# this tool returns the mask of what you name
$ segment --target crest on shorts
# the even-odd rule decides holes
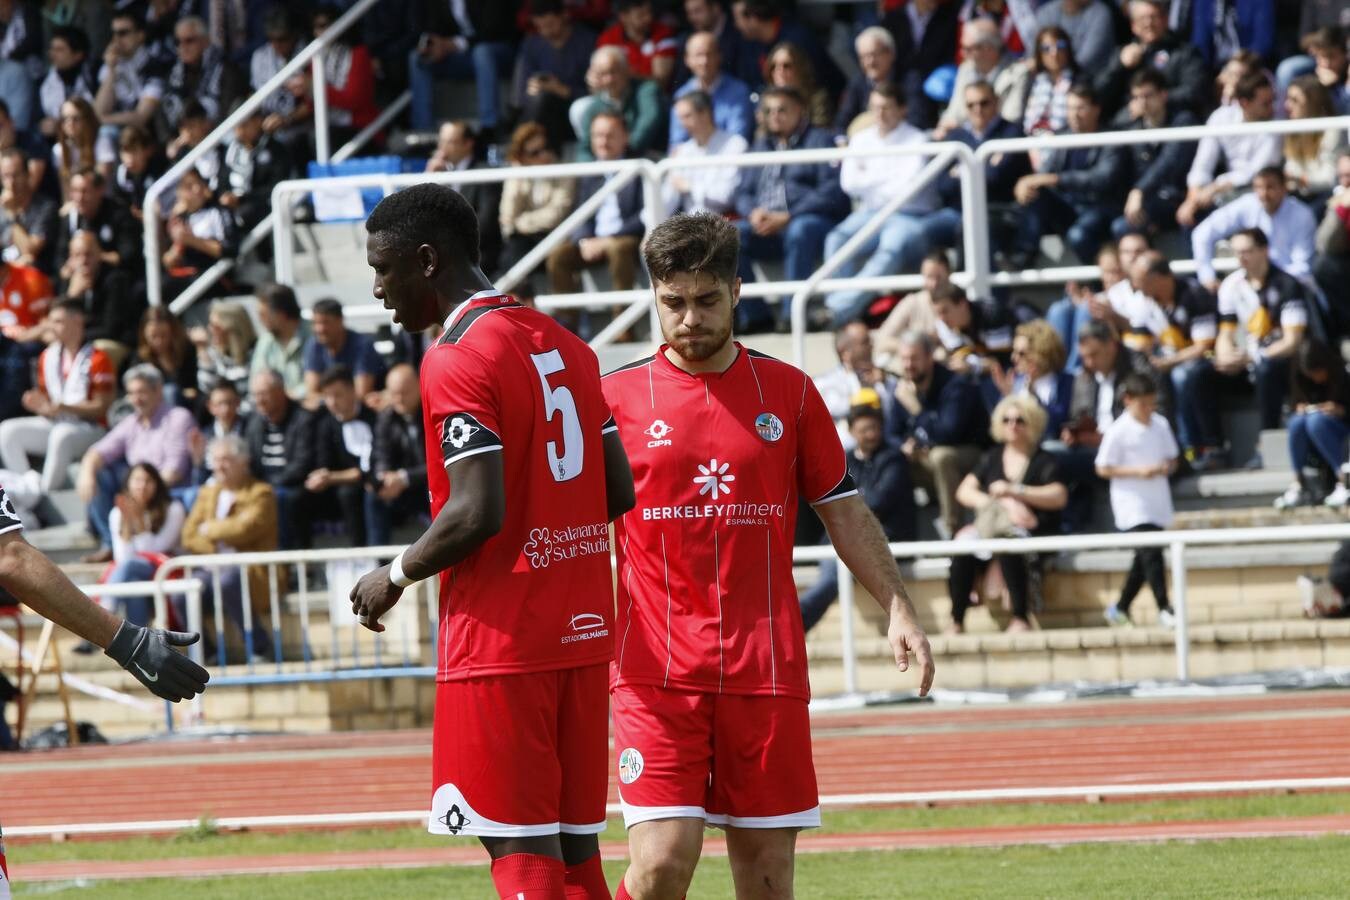
[[[644,762],[641,753],[635,748],[629,747],[622,751],[619,758],[619,776],[622,784],[631,784],[639,778],[644,768]]]
[[[765,411],[757,417],[754,424],[756,431],[761,438],[767,442],[777,442],[783,436],[784,428],[782,421],[775,415]]]

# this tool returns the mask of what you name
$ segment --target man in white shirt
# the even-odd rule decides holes
[[[852,322],[840,329],[834,336],[839,365],[812,379],[838,428],[845,450],[852,450],[857,444],[848,427],[849,412],[858,402],[858,392],[868,387],[875,391],[880,401],[884,421],[887,425],[894,417],[896,377],[878,367],[874,361],[871,334],[863,322]]]
[[[1288,194],[1282,169],[1277,165],[1270,165],[1257,172],[1251,183],[1252,191],[1217,210],[1197,226],[1191,236],[1193,257],[1197,266],[1197,277],[1210,291],[1218,291],[1219,281],[1212,264],[1215,244],[1243,229],[1259,228],[1268,236],[1270,261],[1299,280],[1310,278],[1317,226],[1313,213],[1304,203]]]
[[[922,218],[937,207],[936,189],[930,183],[886,219],[880,230],[837,270],[836,277],[869,277],[916,271],[926,250]],[[856,157],[846,159],[840,169],[840,186],[857,204],[856,210],[830,232],[824,245],[827,260],[869,222],[897,188],[910,184],[926,163],[926,156],[916,153],[912,155]],[[892,84],[878,84],[869,97],[869,109],[876,123],[856,133],[849,141],[850,148],[874,150],[886,147],[914,146],[928,142],[925,134],[905,121],[906,108],[902,93]],[[873,293],[850,289],[829,294],[825,299],[838,327],[858,317],[864,310]]]
[[[733,167],[699,167],[673,170],[666,178],[662,186],[667,216],[679,212],[694,213],[708,211],[723,215],[735,210],[735,194],[739,179],[739,170]],[[675,103],[673,112],[690,138],[672,148],[671,160],[740,155],[747,151],[748,144],[745,138],[718,128],[714,122],[711,98],[701,90],[682,95]]]
[[[1187,196],[1176,213],[1177,223],[1186,228],[1194,228],[1207,211],[1224,203],[1227,198],[1247,184],[1260,169],[1279,164],[1283,154],[1283,137],[1275,134],[1221,136],[1200,139],[1187,179]],[[1254,71],[1243,77],[1235,90],[1237,106],[1221,107],[1212,114],[1206,124],[1212,126],[1232,125],[1241,122],[1259,122],[1273,120],[1275,110],[1275,92],[1265,71]],[[1219,168],[1221,161],[1225,170],[1220,175]]]
[[[1309,296],[1303,283],[1271,263],[1268,237],[1260,228],[1239,230],[1230,241],[1240,267],[1224,279],[1218,291],[1218,336],[1216,341],[1214,366],[1219,374],[1253,379],[1264,429],[1279,429],[1283,403],[1289,392],[1289,369],[1291,358],[1303,340],[1309,321]]]

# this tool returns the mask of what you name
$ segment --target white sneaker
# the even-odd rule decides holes
[[[1309,494],[1300,483],[1296,481],[1290,485],[1282,495],[1275,499],[1273,503],[1274,508],[1278,510],[1286,510],[1310,504],[1312,499]]]
[[[1328,507],[1337,508],[1344,508],[1350,501],[1350,489],[1343,482],[1337,484],[1334,490],[1324,499],[1323,504]]]
[[[1107,624],[1113,627],[1129,627],[1133,624],[1127,613],[1123,612],[1117,606],[1113,605],[1105,610],[1104,617]]]
[[[1160,610],[1158,616],[1159,625],[1165,629],[1172,630],[1175,628],[1175,615],[1169,610]]]

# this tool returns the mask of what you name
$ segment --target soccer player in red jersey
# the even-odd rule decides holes
[[[652,356],[604,376],[603,387],[633,469],[638,505],[616,523],[618,570],[618,644],[611,685],[620,793],[632,860],[616,897],[679,898],[685,893],[699,857],[705,823],[724,827],[738,898],[791,898],[796,832],[820,824],[817,788],[810,752],[806,649],[792,570],[793,537],[799,496],[810,502],[825,524],[841,558],[890,615],[888,637],[901,672],[913,652],[921,669],[919,692],[925,695],[934,677],[931,654],[880,526],[856,492],[832,418],[809,377],[792,366],[742,347],[730,334],[739,291],[737,231],[720,216],[676,215],[650,232],[643,250],[666,343]]]
[[[427,445],[428,473],[433,519],[431,527],[392,563],[364,576],[352,592],[353,611],[373,631],[408,584],[441,573],[431,832],[477,836],[491,855],[493,880],[502,898],[608,898],[596,835],[605,828],[608,760],[608,665],[613,653],[613,593],[608,523],[634,504],[631,472],[602,392],[597,358],[587,345],[547,316],[495,291],[479,269],[479,227],[471,206],[448,185],[419,184],[386,197],[368,218],[368,260],[375,273],[374,292],[405,328],[415,332],[444,321],[444,333],[422,360],[420,376]]]
[[[201,694],[209,678],[207,671],[172,648],[194,644],[200,637],[195,633],[179,633],[135,625],[120,619],[89,599],[63,572],[22,537],[22,521],[4,490],[0,486],[0,585],[37,613],[101,648],[158,697],[175,702]],[[0,833],[0,900],[9,900],[11,895],[2,833]]]

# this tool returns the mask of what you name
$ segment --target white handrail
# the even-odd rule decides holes
[[[229,137],[235,126],[249,115],[289,79],[337,39],[379,0],[357,0],[320,37],[311,41],[271,78],[222,121],[197,145],[189,150],[163,175],[150,185],[143,201],[143,218],[147,300],[152,307],[162,305],[162,291],[159,224],[159,198],[171,186],[176,185],[187,169]]]
[[[939,152],[929,160],[916,176],[907,182],[876,211],[869,220],[814,272],[808,278],[792,297],[790,303],[790,317],[793,337],[794,363],[800,368],[805,367],[806,349],[805,343],[807,303],[822,281],[855,255],[861,247],[883,228],[888,218],[927,187],[929,181],[946,167],[954,154],[948,150]]]

